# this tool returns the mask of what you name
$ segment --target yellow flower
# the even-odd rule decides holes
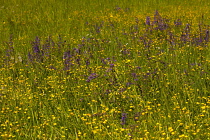
[[[54,126],[58,124],[57,123],[53,123]]]
[[[124,62],[126,63],[130,63],[132,61],[128,59]]]

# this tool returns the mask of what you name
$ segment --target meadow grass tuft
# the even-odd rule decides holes
[[[209,75],[210,61],[209,37],[210,23],[210,15],[209,10],[210,2],[201,0],[179,0],[175,1],[163,0],[107,0],[101,1],[95,0],[71,1],[65,0],[57,1],[53,0],[45,1],[34,0],[30,1],[12,0],[8,1],[4,0],[0,2],[0,30],[1,42],[0,54],[0,139],[63,139],[90,140],[94,139],[107,140],[114,140],[175,139],[179,140],[186,139],[210,139],[210,116],[209,112],[210,104],[210,79]]]

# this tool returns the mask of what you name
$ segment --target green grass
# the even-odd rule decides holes
[[[95,139],[106,140],[131,139],[135,140],[144,139],[193,139],[210,139],[209,119],[210,89],[209,65],[210,61],[209,36],[210,15],[209,10],[210,2],[199,0],[188,1],[184,0],[171,1],[167,0],[120,0],[107,0],[101,1],[97,0],[71,1],[66,0],[58,1],[53,0],[47,1],[27,1],[15,0],[0,2],[0,32],[0,61],[0,139],[27,139],[54,139],[90,140]],[[151,20],[150,25],[145,25],[147,15]],[[181,26],[173,23],[179,19],[183,22]],[[157,17],[157,22],[154,22],[154,17]]]

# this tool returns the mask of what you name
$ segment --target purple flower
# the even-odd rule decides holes
[[[59,41],[58,41],[57,45],[60,50],[61,46],[63,43],[61,35],[59,35],[58,38]]]
[[[109,68],[105,71],[108,72],[109,72],[113,70],[112,68]]]
[[[183,25],[182,24],[182,23],[180,19],[176,19],[178,20],[174,21],[174,25],[177,26]]]
[[[71,56],[69,49],[68,51],[64,52],[63,56],[64,64],[65,68],[64,66],[64,70],[69,70],[70,69],[70,65],[74,65],[71,63],[71,58],[70,60]]]
[[[68,51],[64,52],[63,59],[66,59],[71,57],[69,49]]]
[[[126,82],[126,87],[127,87],[133,84],[134,83],[129,82],[127,84]]]
[[[160,22],[160,21],[162,18],[159,13],[158,10],[156,10],[154,15],[154,19],[153,24],[155,24],[159,22]]]
[[[146,18],[146,22],[145,23],[146,25],[150,25],[150,17],[148,15]]]
[[[115,10],[120,11],[118,10],[123,10],[118,6],[117,7],[116,5]]]
[[[205,36],[204,39],[207,43],[209,40],[209,30],[206,30]]]
[[[80,64],[80,58],[77,58],[76,61],[79,66]]]
[[[167,27],[168,29],[168,25],[166,23],[162,22],[161,22],[157,25],[159,26],[155,29],[158,29],[162,31],[166,29]]]
[[[110,67],[113,68],[114,66],[114,64],[110,64]]]
[[[33,52],[37,54],[40,53],[40,50],[38,45],[35,45],[33,48]]]
[[[86,66],[90,65],[90,60],[86,60],[86,62],[85,60]]]
[[[137,75],[136,73],[131,73],[131,74],[134,78],[138,76]]]
[[[43,50],[44,52],[43,48],[42,51],[40,48],[41,46],[39,37],[36,37],[34,42],[33,40],[31,44],[32,44],[32,51],[29,55],[28,53],[28,57],[31,57],[29,59],[34,61],[43,62],[44,58],[43,60],[44,53]]]
[[[30,52],[29,51],[28,56],[29,60],[32,61],[33,61],[33,58]]]
[[[189,35],[186,31],[186,33],[182,33],[180,39],[181,41],[186,42],[189,40]]]
[[[127,115],[126,113],[122,113],[121,122],[122,125],[125,125],[126,121]]]
[[[136,66],[137,69],[141,69],[141,67],[140,66]]]
[[[94,79],[98,77],[99,76],[95,73],[94,73],[90,74],[90,75],[86,81],[87,82],[89,82]]]
[[[98,32],[98,35],[101,31],[101,26],[97,25],[95,25],[95,30],[97,34]]]
[[[73,49],[76,53],[80,54],[81,52],[80,48],[75,48]]]
[[[40,44],[40,40],[39,37],[36,37],[35,41],[33,42],[32,43],[33,48],[33,52],[36,54],[40,53],[40,47],[39,49]]]

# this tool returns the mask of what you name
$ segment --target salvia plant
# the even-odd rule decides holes
[[[0,139],[38,139],[42,140],[55,139],[90,140],[98,139],[105,140],[126,140],[175,139],[179,140],[190,139],[198,139],[202,140],[210,138],[210,116],[209,112],[210,104],[210,79],[209,75],[210,61],[209,37],[210,23],[208,10],[209,2],[180,0],[170,3],[166,0],[160,1],[155,0],[143,1],[112,1],[106,0],[102,2],[85,0],[81,2],[77,1],[46,2],[30,1],[23,3],[15,0],[1,3],[0,12],[3,16],[0,28],[2,32],[0,55]]]

